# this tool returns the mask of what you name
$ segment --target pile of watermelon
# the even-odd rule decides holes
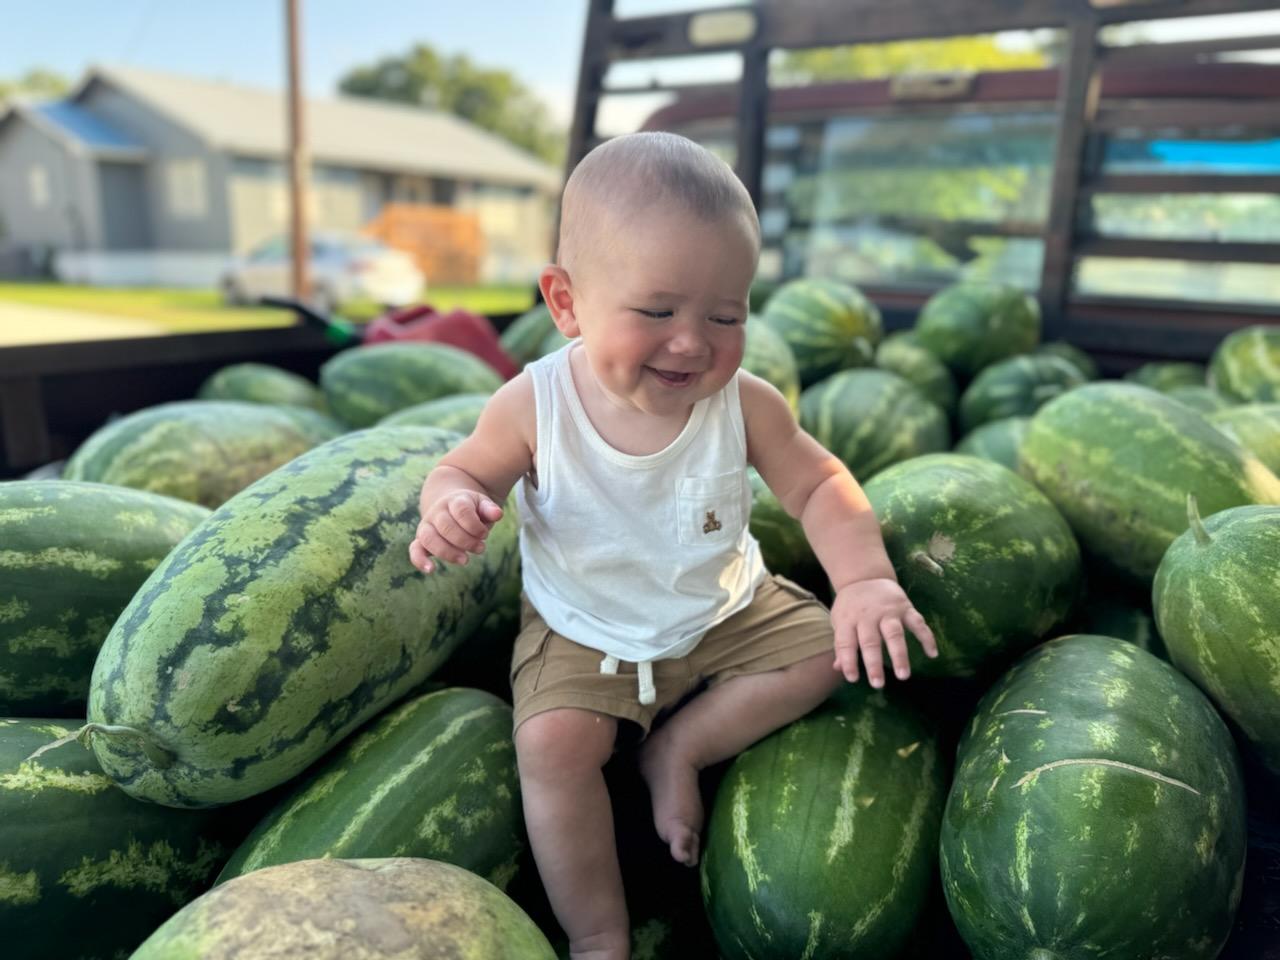
[[[674,865],[656,838],[631,749],[607,766],[637,958],[1018,960],[1262,958],[1258,944],[1280,942],[1280,826],[1280,327],[1258,326],[1227,335],[1207,364],[1149,364],[1120,379],[1101,379],[1095,360],[1068,343],[1042,344],[1037,302],[1014,287],[959,283],[929,300],[912,328],[886,336],[877,308],[851,285],[804,278],[778,286],[750,319],[744,368],[775,385],[808,430],[854,471],[875,511],[899,579],[940,640],[937,661],[912,656],[913,680],[879,692],[847,685],[818,709],[702,777],[708,820],[699,871]],[[71,456],[62,477],[0,483],[0,921],[7,957],[26,958],[276,956],[464,956],[539,960],[568,954],[528,853],[512,736],[507,668],[519,614],[518,527],[512,503],[476,561],[423,578],[406,561],[422,477],[470,429],[502,376],[473,355],[441,344],[403,343],[345,349],[324,366],[317,383],[259,363],[221,369],[191,398],[109,421]],[[830,596],[802,528],[753,472],[751,529],[771,570]],[[566,342],[541,306],[507,326],[502,347],[523,365]]]

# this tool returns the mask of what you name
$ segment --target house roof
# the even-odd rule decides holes
[[[305,130],[313,162],[534,187],[552,192],[560,189],[561,171],[467,121],[446,112],[354,97],[336,97],[306,101]],[[261,157],[283,157],[287,148],[287,119],[284,93],[134,68],[132,67],[93,67],[69,100],[81,103],[94,83],[104,83],[142,101],[214,147],[230,153]]]
[[[68,101],[32,102],[14,102],[8,111],[0,115],[0,126],[11,117],[21,117],[71,150],[88,152],[111,159],[143,160],[148,154],[147,146],[114,126],[103,118]]]

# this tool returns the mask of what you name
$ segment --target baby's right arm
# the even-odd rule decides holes
[[[434,558],[465,565],[470,553],[481,553],[490,528],[504,514],[500,505],[519,478],[532,469],[536,435],[536,418],[533,386],[528,374],[522,373],[501,387],[488,401],[471,435],[444,456],[425,479],[420,498],[421,521],[408,550],[412,564],[426,574],[435,570]]]

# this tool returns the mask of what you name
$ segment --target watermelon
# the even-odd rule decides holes
[[[1072,622],[1070,632],[1095,634],[1125,640],[1168,662],[1169,656],[1157,629],[1150,603],[1149,592],[1144,599],[1140,593],[1119,587],[1116,583],[1103,581],[1099,578],[1087,584],[1083,601],[1078,606],[1078,615]]]
[[[758,278],[753,281],[749,290],[748,299],[750,313],[756,313],[762,311],[771,297],[776,292],[780,285],[777,281],[763,280]]]
[[[1165,392],[1167,396],[1204,415],[1231,408],[1234,404],[1212,388],[1202,385],[1181,384],[1170,388]]]
[[[1212,355],[1209,370],[1209,384],[1226,396],[1240,402],[1280,402],[1280,326],[1273,324],[1258,325],[1234,331],[1219,344]]]
[[[755,469],[747,470],[752,492],[752,502],[749,526],[751,534],[758,543],[765,566],[772,573],[780,574],[816,592],[825,588],[825,574],[810,546],[800,520],[789,515]]]
[[[808,386],[841,370],[870,365],[883,332],[880,311],[856,287],[836,280],[812,278],[801,278],[784,283],[768,300],[763,316],[765,322],[783,337],[795,357],[802,386]]]
[[[942,879],[950,911],[975,960],[1132,960],[1139,957],[1173,960],[1212,960],[1226,941],[1241,894],[1246,836],[1245,801],[1240,765],[1229,732],[1206,698],[1172,666],[1115,637],[1076,635],[1047,642],[1021,660],[984,696],[958,748],[957,769],[946,806],[940,844]]]
[[[558,328],[553,327],[546,335],[543,340],[539,345],[537,355],[535,359],[548,355],[562,348],[576,338],[570,338],[561,333]]]
[[[718,790],[707,827],[702,872],[703,898],[721,955],[726,960],[801,958],[828,960],[851,957],[890,958],[904,945],[925,907],[934,870],[938,824],[945,793],[945,770],[931,733],[915,715],[865,686],[848,686],[815,711],[755,744],[734,760]]]
[[[397,427],[356,432],[327,443],[246,489],[205,520],[152,574],[114,625],[95,663],[85,734],[105,771],[137,798],[175,806],[200,807],[226,803],[265,791],[297,775],[348,734],[419,685],[486,616],[504,566],[517,563],[514,512],[492,527],[483,564],[449,565],[427,577],[412,568],[406,551],[419,519],[417,499],[424,476],[461,435],[429,428]]]
[[[429,960],[451,958],[485,960],[556,960],[544,935],[523,912],[497,888],[468,871],[447,863],[415,858],[380,859],[315,859],[266,868],[222,884],[195,900],[159,928],[142,945],[130,960],[246,960],[250,958],[306,958],[310,960]]]
[[[466,393],[451,395],[411,406],[388,415],[378,422],[378,426],[427,426],[454,431],[466,435],[473,431],[481,412],[492,394],[488,393]]]
[[[348,432],[347,426],[330,416],[317,410],[283,404],[274,404],[271,408],[284,414],[313,446],[317,446]]]
[[[981,370],[961,396],[959,404],[959,420],[962,431],[967,433],[988,422],[1015,416],[1029,416],[1050,400],[1086,382],[1075,365],[1059,357],[1032,354],[999,361]]]
[[[523,366],[538,357],[542,343],[555,328],[554,319],[545,303],[539,303],[510,323],[501,333],[499,339],[500,345],[518,365]]]
[[[1156,619],[1173,663],[1191,678],[1241,730],[1272,776],[1280,783],[1280,506],[1242,506],[1220,511],[1202,521],[1191,501],[1191,528],[1174,540],[1161,561],[1154,580],[1153,601]]]
[[[1079,548],[1065,521],[1045,496],[1008,468],[978,458],[949,453],[923,456],[895,465],[871,479],[864,488],[882,528],[885,545],[901,585],[935,634],[940,656],[930,661],[913,639],[909,644],[913,671],[925,676],[974,676],[1020,651],[1067,620],[1080,591],[1082,571]]]
[[[0,719],[0,922],[7,960],[73,960],[127,955],[173,912],[208,888],[238,837],[235,823],[238,807],[220,811],[185,811],[138,803],[117,788],[85,750],[63,748],[39,752],[73,733],[77,724],[53,719]]]
[[[115,620],[156,566],[210,511],[193,503],[122,487],[60,480],[0,482],[0,716],[45,716],[84,717],[94,659]]]
[[[1202,364],[1191,362],[1148,362],[1125,374],[1125,380],[1163,392],[1179,386],[1204,386],[1206,382],[1206,367]]]
[[[745,326],[745,348],[741,364],[743,369],[767,381],[781,392],[793,411],[798,410],[800,391],[798,368],[793,354],[782,337],[758,318],[751,318]]]
[[[378,717],[311,769],[282,797],[235,852],[219,876],[218,883],[267,866],[315,858],[419,857],[452,863],[476,873],[504,891],[512,877],[525,839],[512,731],[512,708],[487,692],[450,687],[412,699]]]
[[[197,392],[197,398],[205,400],[230,400],[269,404],[290,405],[320,410],[324,407],[323,395],[315,383],[300,375],[278,367],[259,363],[241,363],[222,367],[203,382]]]
[[[1157,391],[1131,384],[1102,381],[1077,388],[1050,402],[1032,418],[1020,452],[1020,471],[1040,487],[1061,511],[1087,550],[1114,569],[1149,584],[1164,551],[1186,525],[1186,494],[1195,493],[1206,514],[1248,503],[1280,503],[1280,479],[1250,453],[1213,427],[1200,415]]]
[[[945,413],[901,377],[883,370],[850,370],[839,373],[808,388],[802,393],[800,405],[800,424],[820,443],[843,461],[858,478],[865,479],[893,463],[926,453],[945,450],[950,446],[950,431]]]
[[[902,334],[896,334],[885,339],[878,347],[875,354],[875,366],[899,375],[914,386],[927,398],[950,416],[956,409],[957,391],[954,379],[946,366],[931,353]]]
[[[319,379],[330,410],[345,422],[357,427],[369,426],[391,413],[422,402],[457,393],[494,392],[503,380],[487,363],[469,352],[442,344],[398,342],[351,348],[340,352],[322,366]]]
[[[215,508],[251,483],[314,446],[311,434],[296,425],[292,415],[267,405],[228,401],[183,401],[149,407],[106,424],[85,440],[69,459],[63,473],[63,479],[104,483],[149,491]]]
[[[1087,352],[1066,341],[1053,341],[1042,344],[1034,350],[1036,354],[1056,356],[1066,360],[1074,365],[1086,380],[1095,380],[1100,378],[1100,372],[1097,364]]]
[[[955,446],[954,452],[979,457],[1002,465],[1011,470],[1017,471],[1019,451],[1030,421],[1030,417],[1009,417],[986,422],[964,436]]]
[[[1217,428],[1254,454],[1272,471],[1280,475],[1280,403],[1251,403],[1236,406],[1212,413],[1207,418]]]
[[[950,285],[932,296],[924,305],[917,319],[915,331],[919,344],[933,353],[963,381],[971,379],[983,368],[997,361],[1031,351],[1039,343],[1041,327],[1040,308],[1035,298],[1021,289],[1009,285],[967,282]]]

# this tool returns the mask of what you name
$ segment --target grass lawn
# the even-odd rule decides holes
[[[226,306],[216,291],[166,288],[134,288],[96,287],[50,283],[0,282],[0,303],[35,305],[137,319],[156,324],[171,333],[191,333],[243,328],[286,326],[293,322],[290,312],[267,308]],[[431,288],[425,301],[442,310],[461,308],[486,315],[522,312],[533,305],[533,284]],[[350,319],[369,320],[379,311],[375,304],[351,304],[343,314]]]

